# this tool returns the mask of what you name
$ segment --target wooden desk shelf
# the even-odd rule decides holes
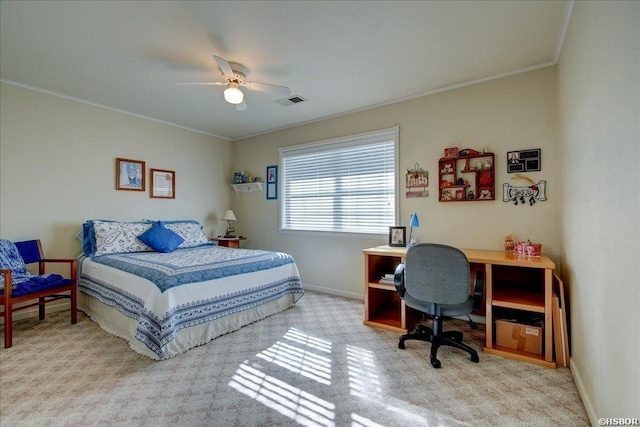
[[[500,251],[470,250],[462,249],[471,265],[472,275],[484,272],[486,302],[483,313],[486,317],[486,342],[484,352],[553,368],[557,367],[553,357],[552,300],[554,263],[544,255],[536,258],[524,257]],[[420,317],[420,313],[408,307],[398,296],[394,285],[380,282],[380,278],[388,273],[393,273],[398,264],[404,263],[407,249],[384,246],[364,249],[365,267],[365,315],[364,324],[405,334],[413,328]],[[494,322],[505,309],[542,314],[543,320],[543,351],[540,355],[499,346],[495,343]]]
[[[405,334],[414,327],[419,317],[419,313],[408,307],[398,296],[394,284],[380,283],[380,278],[389,273],[394,273],[397,266],[405,261],[406,248],[379,247],[365,250],[365,318],[363,324],[373,326]]]
[[[514,309],[541,313],[545,313],[544,293],[525,292],[512,288],[504,288],[500,289],[494,289],[492,300],[492,306],[501,307]]]

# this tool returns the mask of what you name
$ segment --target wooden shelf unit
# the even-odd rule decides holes
[[[394,284],[380,283],[380,278],[386,274],[394,273],[397,266],[405,261],[406,248],[382,246],[365,250],[365,317],[363,324],[382,328],[405,334],[414,327],[419,317],[419,313],[409,307],[398,297]]]
[[[554,264],[547,256],[535,257],[528,257],[500,251],[474,250],[462,249],[470,263],[472,274],[483,271],[485,284],[484,288],[486,327],[486,340],[484,352],[540,365],[552,368],[556,367],[553,350],[552,305]],[[398,296],[394,285],[380,283],[380,277],[387,273],[393,273],[398,264],[404,263],[407,249],[383,246],[363,250],[365,261],[365,313],[364,324],[398,332],[403,334],[412,329],[420,317],[420,313],[408,307]],[[509,309],[542,314],[544,318],[543,329],[543,354],[538,354],[521,351],[495,345],[494,322],[501,309]]]
[[[439,191],[438,198],[440,202],[466,202],[490,200],[495,200],[495,158],[494,153],[481,153],[467,148],[468,155],[441,158],[438,163],[439,171]],[[459,184],[458,180],[467,181]]]

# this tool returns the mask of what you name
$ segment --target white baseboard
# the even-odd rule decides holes
[[[62,300],[49,303],[45,304],[45,317],[46,319],[46,314],[61,311],[70,310],[70,302],[67,298],[67,300]],[[12,317],[14,322],[20,320],[29,318],[38,317],[38,307],[36,306],[28,309],[13,313]],[[3,325],[4,323],[4,317],[0,317],[0,324]]]
[[[589,419],[592,426],[598,426],[598,418],[596,413],[591,402],[582,382],[580,373],[572,358],[569,358],[569,368],[571,372],[578,391],[586,411]]]
[[[306,283],[304,283],[303,286],[304,288],[309,290],[327,294],[339,296],[347,298],[360,300],[363,301],[364,299],[364,294],[360,294],[338,290],[331,288],[322,287]]]

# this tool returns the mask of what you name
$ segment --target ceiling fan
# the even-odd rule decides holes
[[[252,90],[274,93],[283,96],[288,96],[291,92],[288,87],[264,83],[250,82],[246,80],[246,68],[240,64],[234,62],[230,62],[214,54],[213,57],[223,73],[224,82],[178,82],[177,85],[216,85],[227,86],[224,92],[224,99],[229,103],[235,105],[237,110],[245,110],[247,107],[244,97],[244,93],[239,89],[242,87]]]

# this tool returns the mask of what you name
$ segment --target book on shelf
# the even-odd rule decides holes
[[[392,273],[387,273],[380,278],[379,283],[384,284],[389,284],[393,285],[394,283],[394,274]]]

